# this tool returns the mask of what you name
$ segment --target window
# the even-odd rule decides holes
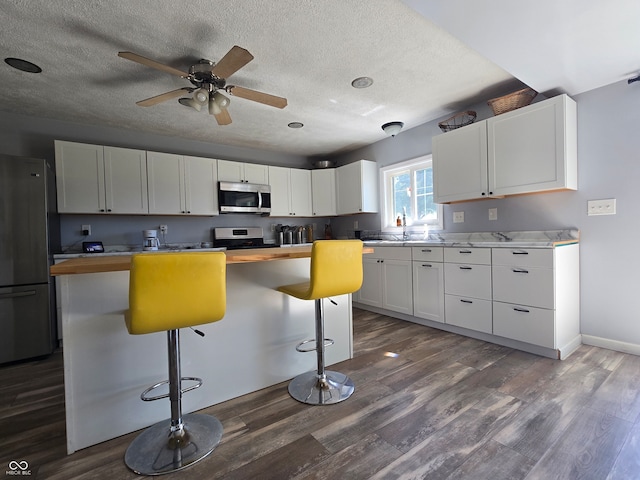
[[[431,154],[415,159],[381,168],[380,173],[382,199],[381,230],[386,231],[397,231],[398,216],[402,222],[403,213],[406,216],[406,223],[411,231],[423,231],[426,225],[429,229],[442,229],[442,206],[433,202],[433,178],[432,159]]]

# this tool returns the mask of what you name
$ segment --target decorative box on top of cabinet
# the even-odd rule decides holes
[[[548,191],[577,189],[577,109],[575,101],[565,95],[555,97],[509,112],[433,137],[434,183],[434,198],[437,203],[445,203],[491,197]]]
[[[112,214],[148,214],[148,206],[146,151],[55,140],[57,199],[59,213]]]

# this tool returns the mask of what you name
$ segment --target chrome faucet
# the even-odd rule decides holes
[[[406,230],[406,209],[403,208],[402,223],[403,228],[403,232],[402,237],[403,237],[403,241],[407,241],[409,238],[409,236]]]

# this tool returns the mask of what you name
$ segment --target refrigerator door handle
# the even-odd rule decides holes
[[[30,291],[25,291],[12,293],[8,293],[0,294],[0,300],[4,299],[20,297],[32,296],[36,294],[36,290],[28,290]]]

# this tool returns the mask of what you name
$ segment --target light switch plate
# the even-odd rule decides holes
[[[497,208],[491,208],[489,209],[488,210],[488,218],[490,221],[494,221],[497,220],[498,215],[497,210]]]
[[[616,214],[616,199],[604,199],[602,200],[592,200],[588,201],[588,216],[597,215],[612,215]]]
[[[457,212],[453,212],[453,223],[463,223],[464,221],[464,211],[461,211]]]

